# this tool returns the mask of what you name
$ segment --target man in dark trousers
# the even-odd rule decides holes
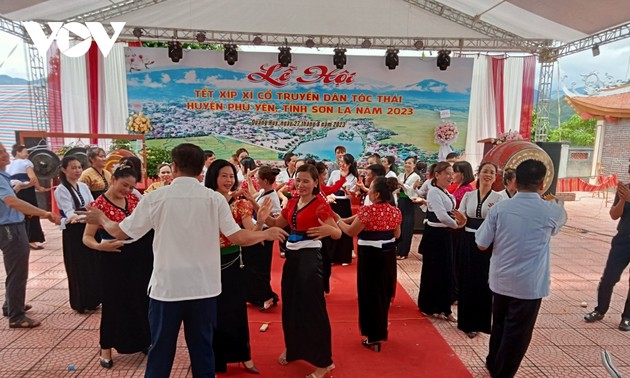
[[[4,170],[10,162],[9,154],[0,142],[0,248],[2,252],[6,276],[5,286],[6,288],[5,301],[2,307],[3,315],[9,318],[9,328],[32,328],[40,325],[40,321],[27,317],[24,313],[32,307],[25,304],[26,287],[28,276],[30,248],[23,215],[32,215],[44,218],[58,225],[60,221],[59,215],[43,210],[17,198],[10,184],[10,177]]]
[[[598,287],[598,303],[594,310],[584,316],[585,322],[594,322],[603,319],[609,308],[610,303],[614,286],[620,279],[622,274],[630,263],[630,184],[626,184],[619,182],[616,195],[610,211],[610,215],[613,220],[620,219],[617,228],[617,235],[612,238],[611,247],[605,268]],[[626,298],[625,305],[621,321],[618,328],[623,331],[630,331],[630,288]],[[630,164],[627,172],[630,174]]]
[[[274,226],[262,231],[254,231],[243,229],[235,222],[228,204],[224,196],[199,184],[197,179],[201,173],[204,162],[204,153],[198,146],[184,142],[172,150],[173,180],[171,184],[148,194],[140,201],[132,214],[120,223],[112,222],[100,210],[88,206],[88,212],[76,212],[86,215],[85,222],[100,225],[111,235],[120,240],[140,238],[151,229],[156,230],[153,243],[154,265],[148,289],[149,299],[149,319],[152,341],[148,356],[145,378],[168,378],[173,365],[180,328],[183,323],[191,364],[192,375],[196,377],[215,377],[214,356],[212,347],[213,331],[217,321],[216,314],[217,298],[221,291],[221,273],[219,231],[234,244],[248,246],[267,240],[281,240],[288,234]],[[270,210],[270,203],[262,205],[258,213]]]
[[[513,377],[517,371],[530,343],[542,298],[549,295],[550,281],[550,237],[557,234],[568,218],[564,209],[557,201],[546,201],[541,198],[546,170],[545,165],[539,161],[531,159],[523,162],[516,168],[516,179],[518,192],[512,199],[495,204],[490,210],[486,219],[476,233],[476,243],[482,251],[494,243],[489,272],[489,285],[493,295],[493,321],[488,355],[486,359],[486,365],[492,377],[499,378]]]

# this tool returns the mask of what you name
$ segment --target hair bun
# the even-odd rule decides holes
[[[280,173],[280,169],[276,168],[272,168],[271,170],[272,174],[277,175]]]

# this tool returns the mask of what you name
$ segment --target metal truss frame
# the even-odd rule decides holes
[[[167,0],[125,0],[89,12],[73,16],[65,22],[82,22],[99,21],[113,18],[119,16],[141,9],[152,6]]]
[[[345,48],[364,48],[368,40],[370,48],[382,49],[393,48],[412,50],[418,50],[418,42],[422,42],[421,49],[433,50],[446,49],[465,51],[499,51],[520,52],[524,51],[520,42],[508,39],[494,38],[442,38],[420,37],[393,37],[371,36],[345,36],[294,34],[259,33],[203,30],[148,27],[126,25],[117,40],[137,41],[139,39],[133,35],[134,29],[142,29],[143,35],[141,39],[166,41],[175,40],[182,42],[197,42],[197,34],[201,32],[205,34],[206,41],[213,43],[232,43],[246,45],[253,45],[254,38],[259,37],[262,45],[273,46],[306,46],[307,40],[312,40],[316,47],[334,47],[341,46]],[[527,42],[536,45],[549,43],[549,40],[532,39]],[[108,25],[103,25],[110,35],[114,30]]]
[[[461,25],[471,30],[476,31],[489,37],[509,41],[519,47],[521,51],[535,52],[540,46],[550,44],[551,40],[543,42],[536,40],[524,39],[522,37],[486,22],[475,16],[471,16],[467,14],[433,0],[402,0],[420,9],[424,10]]]
[[[547,140],[550,123],[549,118],[550,112],[554,65],[555,65],[556,61],[552,59],[552,60],[541,61],[541,66],[539,78],[538,95],[536,110],[536,123],[534,131],[534,140],[537,142],[543,142]]]

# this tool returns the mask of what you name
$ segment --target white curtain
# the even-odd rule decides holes
[[[64,132],[71,133],[89,133],[89,113],[87,83],[86,61],[84,57],[70,58],[60,53],[60,69],[61,99],[63,126]],[[64,145],[80,143],[89,144],[89,139],[64,138]]]
[[[110,134],[127,134],[126,125],[126,121],[128,117],[128,101],[125,62],[125,50],[126,44],[120,43],[115,43],[108,56],[100,60],[102,66],[99,69],[99,132]]]
[[[520,131],[523,85],[523,79],[524,59],[521,57],[511,57],[505,60],[503,81],[504,89],[504,128],[505,132],[514,131]]]
[[[476,142],[481,139],[496,137],[496,115],[495,110],[494,87],[492,76],[492,62],[490,57],[482,55],[474,58],[474,62],[471,89],[471,98],[465,152],[465,159],[476,169],[483,158],[483,144]]]

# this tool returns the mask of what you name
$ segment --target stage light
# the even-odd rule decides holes
[[[168,43],[168,55],[172,62],[179,62],[183,57],[183,51],[181,43],[177,41],[171,41],[169,42]]]
[[[224,47],[224,58],[228,65],[234,65],[237,60],[238,62],[238,54],[237,49],[236,51],[237,46],[233,44],[225,44]]]
[[[390,48],[388,49],[387,50],[385,60],[385,64],[390,70],[394,70],[399,64],[399,59],[398,55],[399,49]]]
[[[592,47],[592,54],[594,57],[600,55],[600,50],[598,45],[597,44]]]
[[[362,49],[363,48],[367,48],[366,49],[371,47],[372,44],[370,40],[369,39],[365,39],[361,44]]]
[[[438,52],[437,61],[437,66],[441,71],[445,71],[450,65],[450,59],[451,61],[450,55],[451,51],[449,50],[441,50]]]
[[[414,47],[419,50],[423,48],[424,46],[424,44],[422,40],[416,40],[414,43]]]
[[[280,63],[282,67],[288,67],[292,60],[291,53],[290,54],[291,48],[287,46],[281,46],[283,47],[279,47],[278,62],[279,63]]]
[[[132,33],[136,38],[140,38],[144,33],[142,29],[140,28],[134,28]]]
[[[338,47],[334,49],[333,64],[335,65],[337,69],[343,69],[347,62],[346,54],[346,50],[347,49]]]
[[[261,45],[263,42],[262,38],[260,36],[256,36],[252,41],[253,44],[257,46]]]
[[[205,32],[200,32],[196,34],[196,40],[200,43],[202,43],[206,41],[206,36]]]
[[[314,43],[313,39],[310,38],[306,40],[305,45],[305,46],[309,48],[313,48],[315,45],[315,41]]]

